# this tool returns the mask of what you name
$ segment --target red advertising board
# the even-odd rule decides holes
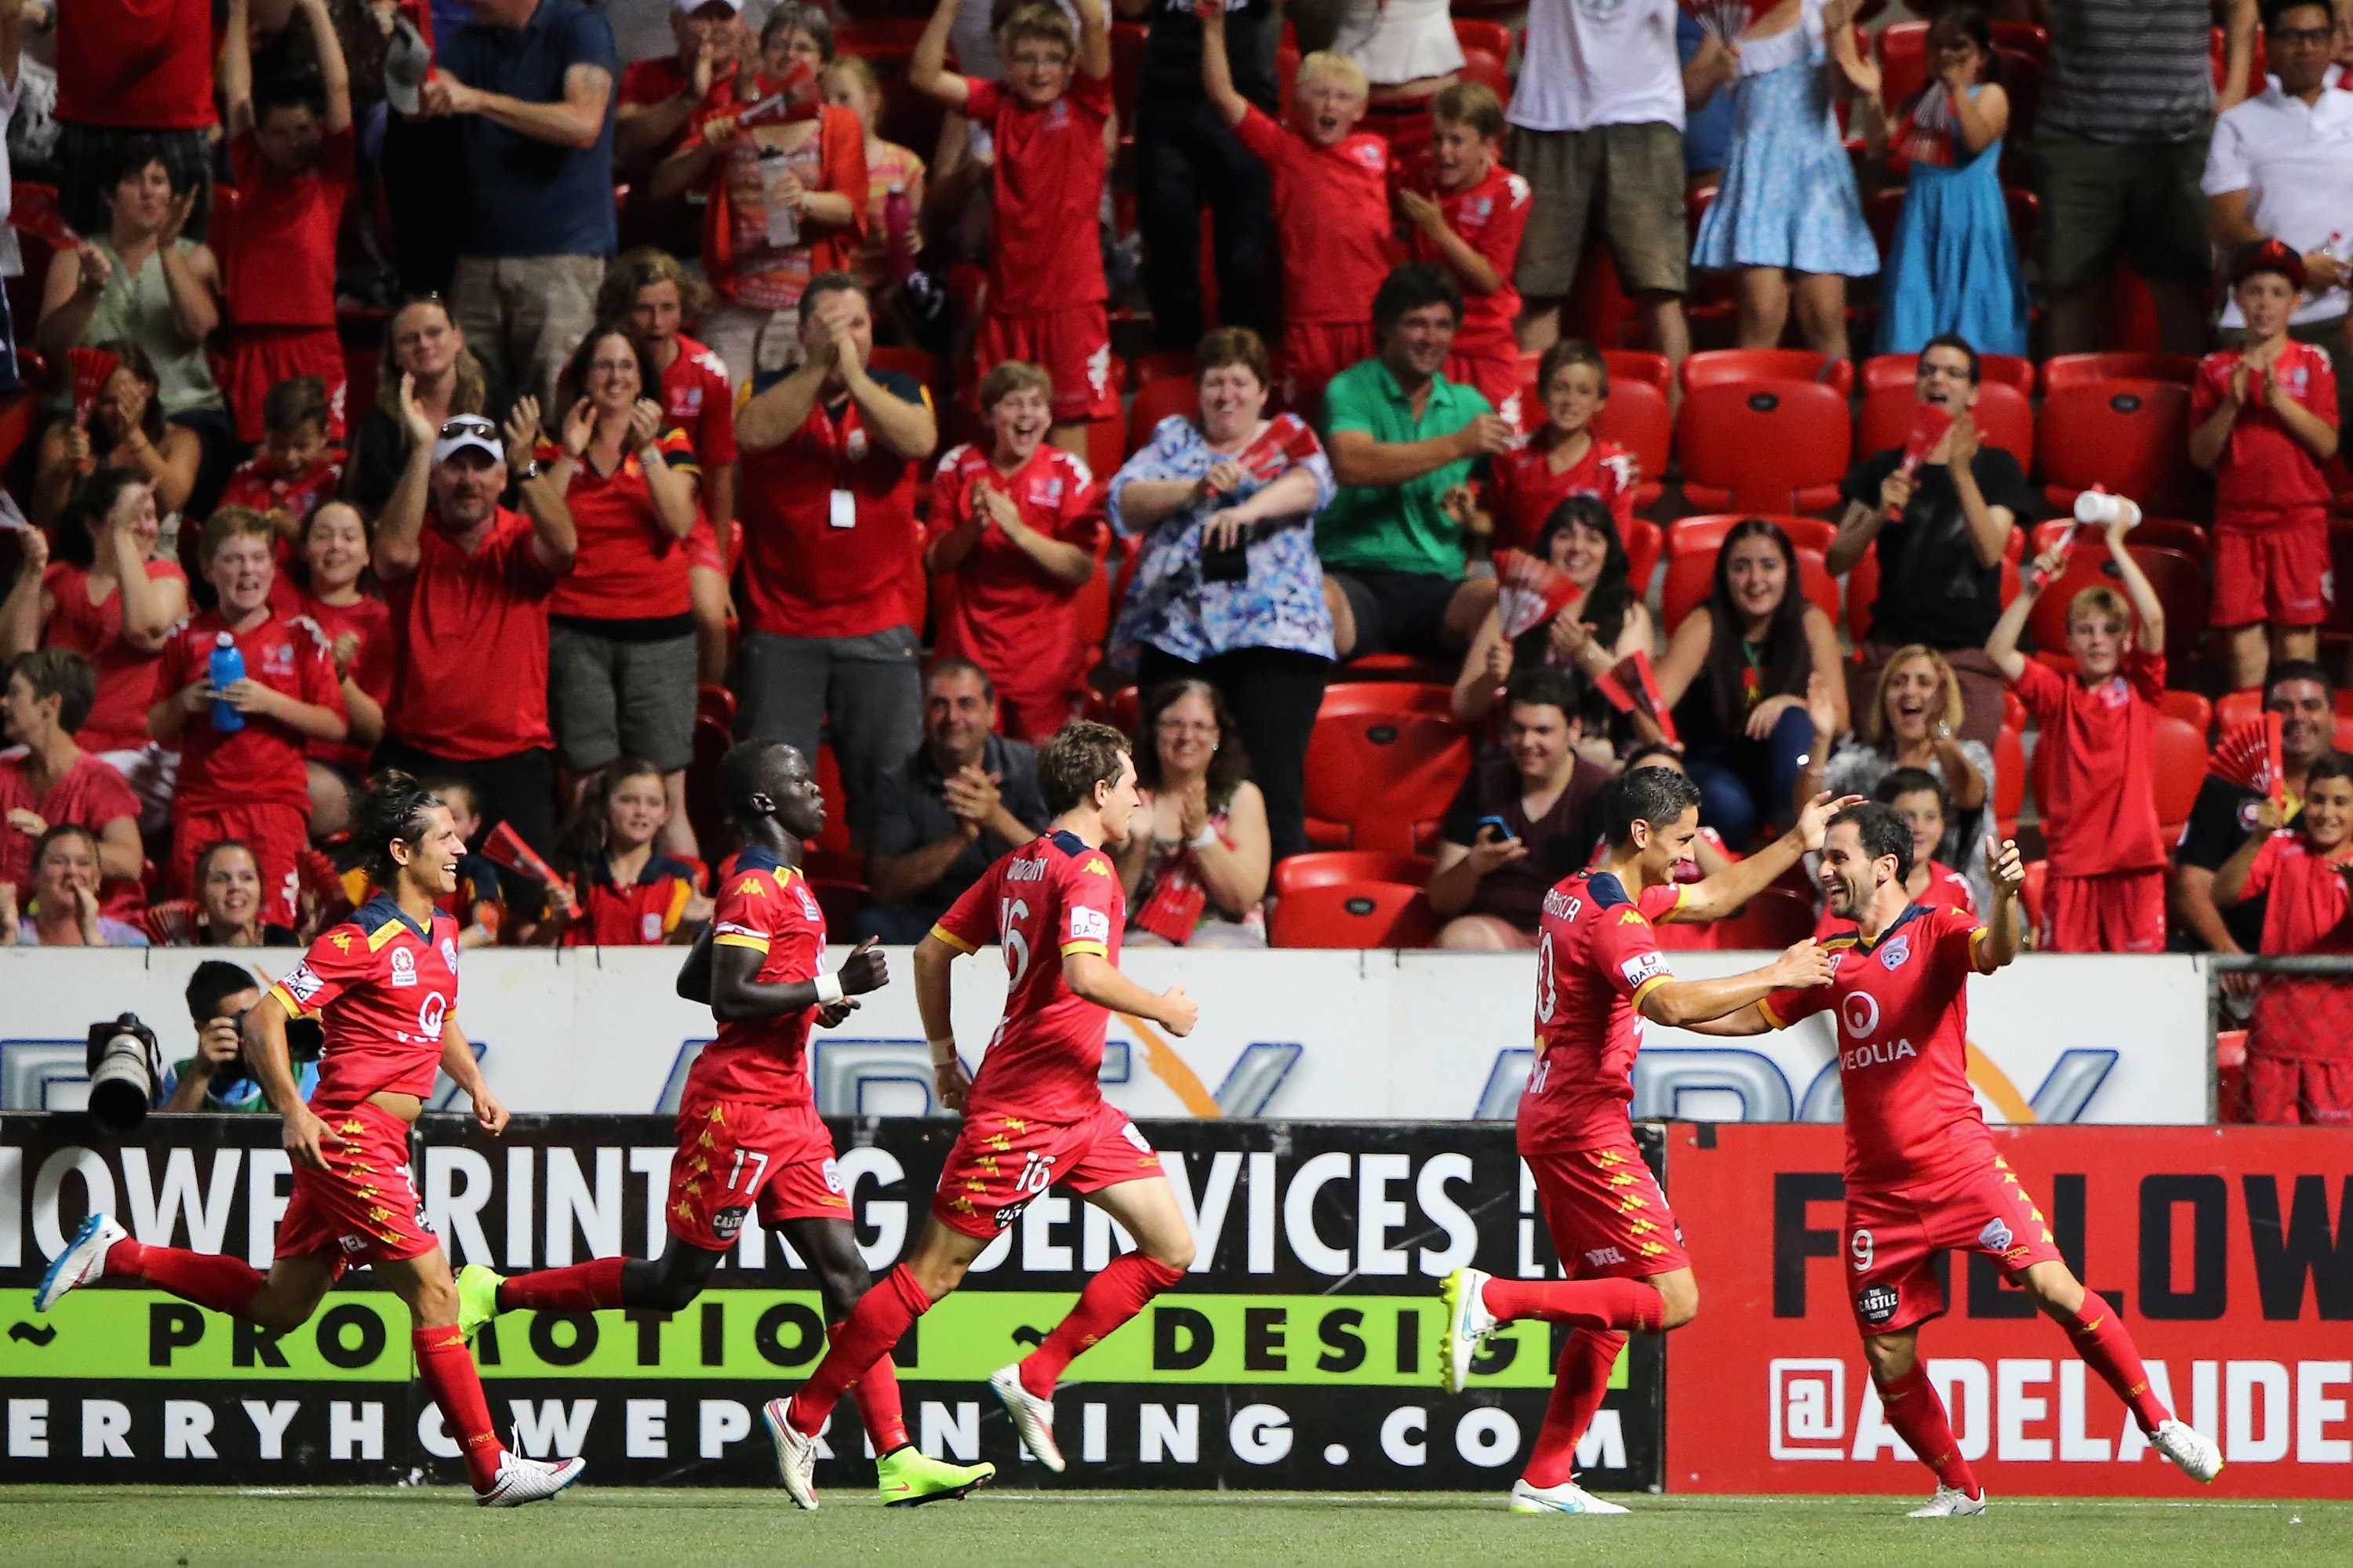
[[[1948,1405],[1957,1440],[1989,1490],[1999,1494],[2340,1498],[2353,1492],[2353,1136],[2321,1128],[2079,1127],[1996,1129],[1995,1144],[2042,1209],[2071,1268],[2117,1308],[2173,1411],[2221,1443],[2228,1464],[2209,1492],[2147,1449],[2122,1403],[2077,1357],[2059,1327],[2041,1319],[1989,1258],[1948,1257],[1947,1315],[1923,1326],[1919,1349]],[[1926,1493],[1935,1483],[1886,1425],[1862,1358],[1842,1253],[1842,1131],[1833,1125],[1673,1126],[1667,1145],[1667,1191],[1697,1265],[1703,1311],[1669,1343],[1666,1487],[1683,1492]]]

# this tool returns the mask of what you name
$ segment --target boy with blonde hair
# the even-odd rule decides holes
[[[1443,264],[1463,291],[1464,313],[1444,375],[1476,387],[1516,430],[1525,430],[1534,410],[1524,410],[1515,323],[1522,302],[1512,279],[1531,206],[1531,186],[1498,162],[1505,122],[1503,105],[1492,90],[1478,81],[1457,81],[1433,96],[1430,190],[1402,189],[1398,200],[1412,228],[1410,258]]]

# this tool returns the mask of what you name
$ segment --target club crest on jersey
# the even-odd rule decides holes
[[[1883,1284],[1872,1284],[1859,1292],[1856,1298],[1858,1315],[1865,1324],[1875,1327],[1885,1324],[1894,1316],[1900,1304],[1898,1294],[1893,1287]]]
[[[822,920],[822,910],[806,885],[797,882],[794,885],[805,917],[814,922]]]
[[[2007,1251],[2012,1245],[2013,1239],[2012,1234],[2005,1223],[1998,1217],[1989,1221],[1981,1232],[1978,1240],[1980,1247],[1990,1252],[2000,1253]]]
[[[1909,959],[1910,954],[1908,933],[1904,933],[1894,938],[1882,946],[1877,956],[1883,968],[1892,972],[1897,970]]]
[[[648,944],[659,944],[662,935],[661,926],[663,918],[659,913],[649,911],[642,914],[640,918],[641,940]]]
[[[414,987],[417,982],[415,957],[412,949],[403,947],[394,948],[391,955],[389,982],[395,988]]]
[[[439,943],[440,952],[446,965],[454,973],[458,967],[458,949],[454,938],[445,936]]]

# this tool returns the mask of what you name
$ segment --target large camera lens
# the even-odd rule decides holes
[[[100,1127],[119,1139],[141,1128],[154,1097],[156,1086],[149,1063],[146,1044],[137,1036],[126,1031],[111,1034],[103,1044],[98,1065],[91,1074],[88,1104],[90,1115]]]

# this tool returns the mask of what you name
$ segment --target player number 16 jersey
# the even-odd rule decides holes
[[[1518,1113],[1518,1146],[1523,1152],[1573,1150],[1621,1141],[1627,1137],[1633,1062],[1642,1039],[1641,997],[1673,977],[1651,923],[1677,907],[1683,895],[1679,885],[1653,887],[1632,898],[1614,874],[1588,870],[1565,878],[1546,894],[1539,927],[1535,1025],[1535,1058]]]

